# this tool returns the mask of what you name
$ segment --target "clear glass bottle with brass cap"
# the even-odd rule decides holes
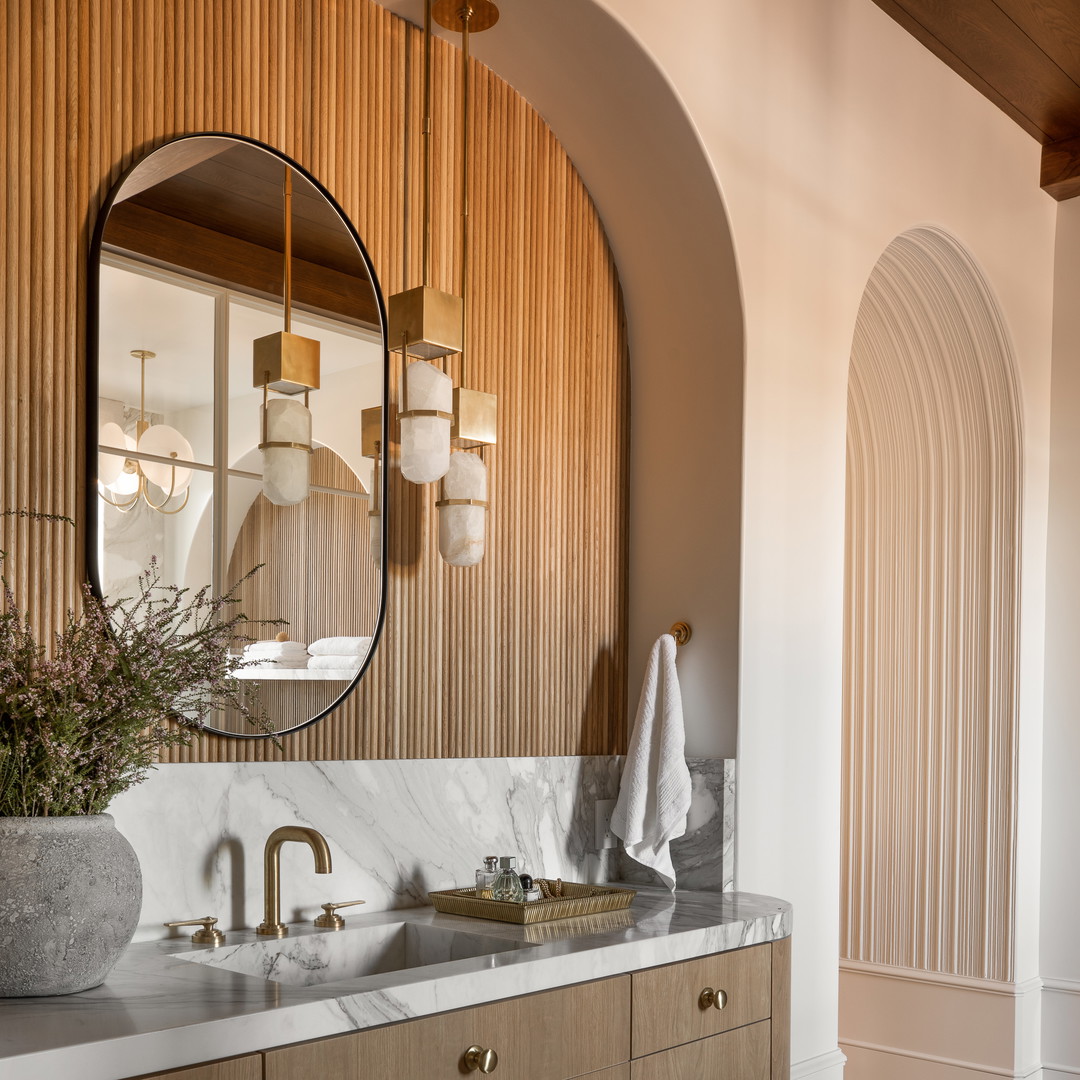
[[[476,898],[488,899],[492,898],[492,888],[499,871],[498,856],[485,856],[484,865],[475,871],[476,891]]]
[[[521,903],[524,899],[524,893],[520,879],[516,871],[517,857],[504,856],[499,858],[499,872],[492,886],[492,898],[497,900]]]

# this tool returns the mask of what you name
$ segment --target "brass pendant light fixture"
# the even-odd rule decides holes
[[[178,514],[188,503],[192,470],[168,462],[192,459],[192,447],[186,438],[176,429],[164,424],[152,424],[145,418],[146,362],[156,358],[156,352],[138,348],[129,354],[140,362],[140,405],[135,438],[125,434],[120,425],[113,422],[104,424],[99,433],[99,445],[120,451],[137,452],[140,456],[136,459],[111,453],[99,453],[98,477],[100,482],[99,495],[109,505],[123,512],[131,511],[141,499],[150,509],[166,515]],[[163,499],[156,501],[151,497],[148,484],[153,484],[165,493]],[[182,494],[184,499],[178,505],[170,506],[171,501]]]
[[[260,449],[263,455],[263,493],[273,504],[286,506],[301,503],[309,495],[312,446],[308,392],[320,386],[320,341],[291,333],[292,249],[292,169],[286,165],[283,189],[284,217],[283,330],[257,339],[253,342],[253,386],[263,389]],[[269,399],[270,390],[284,396]],[[294,395],[304,394],[303,404]]]
[[[451,439],[458,452],[452,453],[448,470],[442,481],[442,496],[438,502],[440,554],[445,561],[456,566],[471,566],[481,562],[485,552],[488,505],[488,472],[482,455],[464,452],[495,444],[497,431],[497,398],[466,386],[467,344],[466,307],[468,269],[470,154],[470,35],[491,28],[499,19],[499,8],[489,0],[436,0],[433,11],[436,21],[445,28],[461,33],[461,126],[462,140],[460,278],[462,305],[460,380],[453,396],[453,419]]]
[[[414,483],[431,483],[442,477],[449,466],[453,395],[452,379],[430,362],[460,351],[463,304],[461,297],[431,287],[431,139],[432,135],[431,78],[431,0],[425,2],[423,93],[423,177],[422,285],[391,296],[388,303],[388,349],[402,354],[404,369],[402,384],[402,408],[399,414],[402,476]]]

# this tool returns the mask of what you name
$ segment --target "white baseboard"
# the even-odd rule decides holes
[[[843,1080],[846,1058],[842,1051],[838,1048],[826,1053],[793,1064],[790,1073],[790,1080]]]
[[[989,1066],[863,1042],[843,1041],[842,1046],[851,1064],[848,1071],[849,1080],[893,1080],[901,1077],[905,1080],[996,1080],[1003,1078],[1010,1080],[1045,1080],[1042,1066],[1035,1065],[1017,1070]]]
[[[1043,982],[1042,1007],[1042,1053],[1044,1064],[1044,1080],[1076,1080],[1080,1075],[1080,981],[1074,980],[1047,978]]]
[[[1040,1014],[1042,984],[1038,978],[1017,984],[842,960],[840,975],[840,1045],[849,1056],[848,1080],[1016,1080],[1038,1080],[1041,1076]]]

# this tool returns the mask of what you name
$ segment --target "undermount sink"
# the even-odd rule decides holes
[[[341,981],[423,967],[530,947],[527,943],[414,922],[393,922],[324,932],[311,931],[280,939],[260,940],[184,954],[177,954],[178,958],[220,969],[294,986],[306,986]]]

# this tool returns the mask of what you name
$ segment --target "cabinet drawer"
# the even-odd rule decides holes
[[[629,1059],[629,1012],[630,976],[620,977],[504,1001],[396,1025],[265,1052],[265,1080],[462,1080],[466,1050],[474,1045],[497,1052],[499,1075],[537,1080],[566,1080],[618,1064]]]
[[[770,1021],[763,1021],[631,1061],[631,1080],[699,1080],[706,1077],[721,1077],[725,1080],[769,1080],[771,1071]]]
[[[633,1057],[640,1057],[768,1018],[770,1014],[771,982],[771,946],[767,944],[639,972],[632,974],[632,1005]],[[721,1009],[703,1006],[699,997],[706,987],[727,993],[726,1005]]]
[[[238,1058],[145,1076],[140,1080],[262,1080],[262,1065],[260,1056],[256,1054]]]

